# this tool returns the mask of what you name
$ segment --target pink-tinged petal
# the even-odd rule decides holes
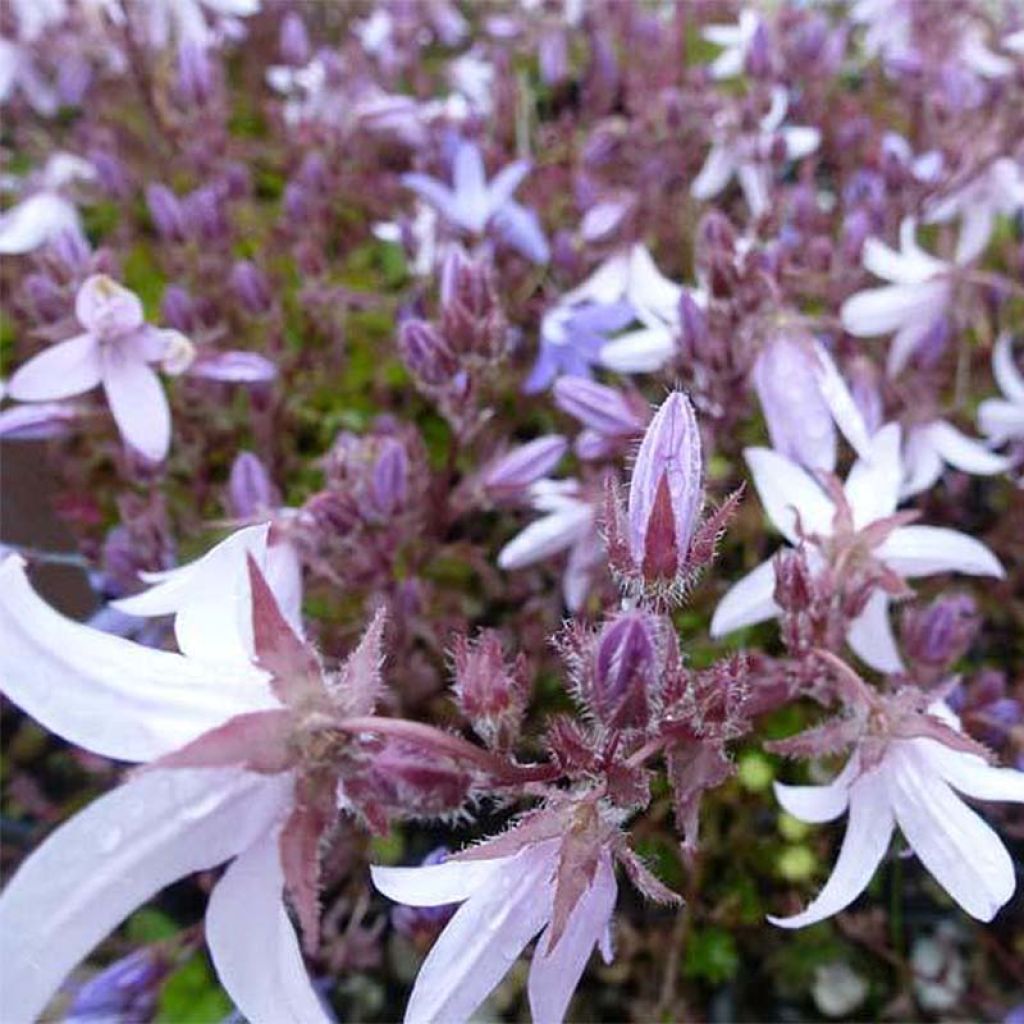
[[[574,504],[544,517],[529,525],[507,544],[498,555],[498,565],[505,570],[519,569],[562,552],[577,542],[593,524],[593,510],[585,503]]]
[[[955,256],[955,260],[958,265],[964,265],[982,255],[990,239],[994,225],[994,208],[986,203],[978,203],[969,206],[963,211]]]
[[[85,333],[54,345],[38,354],[13,374],[8,385],[8,396],[19,401],[50,401],[83,393],[97,386],[102,378],[99,344],[93,335]]]
[[[0,411],[0,438],[11,440],[33,440],[64,436],[78,417],[82,414],[82,409],[76,404],[61,402],[45,402],[16,406]]]
[[[989,475],[1005,472],[1012,464],[1010,459],[993,453],[979,441],[969,437],[946,422],[939,420],[926,427],[930,441],[946,463],[966,473],[982,475]]]
[[[768,167],[753,163],[741,163],[737,169],[737,176],[743,193],[751,212],[752,217],[759,218],[766,213],[770,205],[770,195],[771,181]]]
[[[1005,573],[997,558],[983,543],[965,534],[946,528],[911,525],[898,528],[876,549],[876,556],[897,572],[908,577],[925,576],[943,572],[959,572],[970,575],[1004,578]]]
[[[542,935],[535,950],[529,975],[528,992],[533,1024],[560,1024],[563,1020],[570,1001],[593,951],[607,930],[617,897],[617,887],[610,855],[605,851],[599,859],[593,880],[569,915],[564,931],[553,950],[548,949],[550,926]]]
[[[651,373],[661,369],[672,357],[675,351],[675,344],[672,331],[668,327],[654,326],[631,331],[602,346],[599,353],[600,362],[606,367],[620,373]]]
[[[990,921],[1013,894],[1015,883],[1013,862],[996,833],[958,797],[944,780],[936,775],[928,760],[907,743],[890,749],[886,757],[886,774],[890,781],[890,797],[897,822],[908,842],[929,872],[967,913],[981,921]]]
[[[841,308],[840,315],[844,328],[851,334],[861,337],[873,337],[894,331],[909,323],[930,325],[947,304],[949,285],[944,280],[919,284],[895,285],[859,292],[846,301]]]
[[[75,311],[78,321],[89,331],[101,337],[108,339],[130,334],[144,325],[144,313],[141,300],[132,292],[104,274],[91,275],[81,286],[76,296]]]
[[[371,865],[371,877],[376,888],[387,897],[398,903],[410,906],[440,906],[464,901],[492,885],[496,876],[513,858],[505,857],[486,860],[451,860],[421,867],[388,867]]]
[[[266,551],[266,561],[263,568],[264,574],[284,618],[299,635],[303,635],[302,616],[303,585],[302,562],[297,549],[292,543],[284,539],[272,539]]]
[[[463,141],[458,146],[455,154],[453,168],[453,184],[459,224],[470,231],[481,231],[490,215],[495,212],[489,208],[489,199],[484,165],[480,149],[475,143]]]
[[[901,432],[898,423],[884,425],[871,439],[869,456],[859,459],[852,467],[844,486],[845,495],[852,511],[855,529],[859,530],[877,520],[891,515],[896,511],[903,474],[903,468],[901,456]]]
[[[283,903],[284,878],[279,855],[277,829],[266,831],[256,842],[236,858],[212,892],[206,916],[206,937],[218,978],[242,1015],[254,1024],[312,1024],[330,1021],[309,979],[296,935]]]
[[[402,176],[402,184],[417,194],[420,198],[434,207],[449,221],[457,223],[455,198],[451,190],[440,182],[426,175],[419,173],[409,173]]]
[[[60,615],[39,598],[30,585],[21,558],[10,557],[0,564],[0,690],[12,701],[54,733],[86,749],[120,760],[143,761],[162,756],[239,713],[277,706],[262,673],[248,664],[211,666],[167,652],[159,651],[95,630]]]
[[[103,365],[103,385],[111,411],[124,441],[152,462],[160,462],[165,458],[170,447],[171,433],[170,409],[158,376],[146,363],[128,355],[118,345],[108,345],[102,349]]]
[[[816,341],[814,349],[817,360],[815,371],[820,394],[839,429],[860,457],[868,457],[870,450],[870,435],[863,416],[849,388],[828,351]]]
[[[775,577],[774,562],[770,560],[763,563],[732,586],[719,603],[715,611],[710,628],[711,637],[719,637],[740,628],[773,618],[780,612],[774,600]]]
[[[61,196],[48,192],[42,192],[27,198],[0,215],[0,255],[19,255],[29,253],[64,233],[81,234],[79,218],[75,207]]]
[[[861,613],[848,626],[847,641],[851,649],[868,665],[881,672],[894,673],[902,670],[903,664],[892,629],[889,613],[889,599],[885,592],[879,589],[872,594]]]
[[[1013,346],[1014,342],[1013,335],[1004,332],[998,339],[994,349],[992,361],[993,373],[999,386],[1005,397],[1015,403],[1024,403],[1024,377],[1014,359]]]
[[[983,433],[995,444],[1002,444],[1013,438],[1024,437],[1024,401],[1013,403],[999,399],[989,399],[980,403],[978,411],[978,424]]]
[[[650,323],[649,315],[653,315],[657,321],[668,321],[676,317],[683,289],[664,275],[659,269],[647,247],[641,244],[635,244],[630,251],[627,292],[626,298],[634,307],[642,320],[653,326],[658,325]]]
[[[793,544],[800,542],[797,527],[798,518],[804,532],[830,535],[834,508],[823,489],[811,475],[798,465],[771,449],[761,448],[746,448],[744,455],[766,514],[777,529]]]
[[[509,201],[514,193],[531,169],[531,164],[527,161],[517,161],[503,168],[491,181],[488,190],[488,199],[490,210],[496,211]]]
[[[928,489],[940,479],[944,467],[942,459],[932,443],[926,428],[912,428],[908,434],[903,456],[904,466],[904,479],[900,489],[900,498],[905,499]]]
[[[527,944],[541,929],[550,917],[552,900],[551,877],[555,867],[558,840],[552,840],[524,850],[503,867],[491,884],[480,890],[459,908],[437,940],[423,964],[406,1009],[405,1021],[409,1024],[431,1021],[458,1024],[467,1020],[515,962]]]
[[[226,383],[263,384],[273,381],[277,376],[277,367],[275,363],[258,353],[242,351],[231,351],[201,356],[188,366],[187,371],[190,376]]]
[[[562,581],[562,592],[567,609],[573,613],[578,612],[585,604],[596,576],[607,563],[603,545],[596,531],[590,531],[570,549]]]
[[[959,750],[955,750],[936,740],[921,738],[910,741],[936,774],[940,776],[952,787],[967,796],[979,800],[1024,803],[1024,772],[1013,768],[995,767],[985,762],[981,757]]]
[[[769,916],[768,920],[782,928],[801,928],[816,923],[841,911],[854,901],[867,886],[887,850],[893,829],[893,815],[886,795],[887,781],[886,774],[877,769],[857,780],[850,789],[850,814],[840,852],[829,880],[819,894],[801,914],[783,918]]]
[[[849,806],[849,791],[859,769],[859,759],[854,755],[837,777],[830,784],[819,786],[794,786],[774,782],[775,797],[787,813],[802,821],[816,824],[832,821],[844,814]]]
[[[247,847],[271,827],[289,800],[290,781],[226,769],[155,772],[139,776],[89,805],[50,835],[29,857],[0,894],[0,970],[4,1024],[27,1024],[38,1017],[72,968],[126,916],[167,885],[194,872],[214,867]]]
[[[732,149],[723,143],[714,143],[698,175],[691,184],[691,195],[698,200],[710,199],[719,194],[729,183],[736,170],[736,160]]]
[[[589,302],[606,305],[617,302],[625,296],[628,286],[630,274],[630,250],[623,250],[608,258],[583,282],[562,297],[561,305],[570,306]]]

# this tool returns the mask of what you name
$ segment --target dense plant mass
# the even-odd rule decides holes
[[[31,532],[0,550],[0,676],[5,746],[0,1018],[133,1021],[528,1020],[1020,1019],[1024,1013],[1024,814],[1024,341],[1024,8],[979,0],[867,0],[739,6],[725,0],[377,0],[9,0],[0,15],[3,438],[8,495],[27,492],[29,460],[44,464],[56,510],[78,547],[58,552]],[[52,562],[83,567],[96,599],[88,622],[67,617],[37,571]]]

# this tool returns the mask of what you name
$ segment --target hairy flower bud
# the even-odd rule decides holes
[[[681,342],[684,354],[690,359],[698,359],[706,356],[710,349],[710,336],[706,314],[689,291],[684,288],[681,292],[679,303]]]
[[[404,362],[411,372],[429,387],[438,388],[449,384],[459,368],[457,360],[446,340],[430,323],[420,320],[406,320],[399,329],[398,346]]]
[[[247,519],[264,514],[278,504],[278,498],[266,468],[260,459],[252,452],[242,451],[236,457],[231,468],[228,487],[228,498],[232,514],[240,518]]]
[[[683,572],[703,501],[702,454],[700,435],[693,408],[685,394],[675,391],[662,405],[650,423],[641,443],[631,479],[628,500],[628,542],[634,564],[648,582],[676,578]]]
[[[643,612],[626,612],[605,624],[598,639],[588,702],[601,721],[612,728],[644,728],[649,718],[651,697],[657,684],[658,664],[655,624],[650,615]]]
[[[445,337],[456,352],[474,355],[484,359],[493,359],[503,352],[505,340],[505,324],[487,265],[481,261],[471,260],[459,248],[452,248],[442,267],[441,284],[442,327]]]
[[[454,692],[457,704],[480,737],[491,746],[501,748],[509,747],[518,736],[523,716],[529,697],[529,682],[527,678],[525,658],[520,654],[513,663],[506,663],[500,637],[495,631],[485,630],[472,642],[463,634],[456,635],[453,649],[454,671]]]
[[[409,466],[407,453],[400,441],[394,438],[386,437],[381,441],[380,448],[372,469],[370,493],[375,510],[383,521],[391,518],[404,504],[407,499]]]
[[[927,669],[945,670],[964,654],[974,640],[980,625],[980,619],[975,601],[967,594],[941,595],[925,607],[908,608],[903,614],[902,631],[905,649],[912,665],[916,663]]]
[[[483,471],[481,478],[484,488],[492,498],[508,498],[517,496],[533,483],[549,474],[563,457],[568,447],[566,439],[560,435],[547,435],[517,447],[494,461]]]

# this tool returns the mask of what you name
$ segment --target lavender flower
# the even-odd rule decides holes
[[[987,399],[980,404],[978,411],[978,423],[981,430],[994,445],[1001,445],[1012,439],[1024,439],[1024,376],[1014,361],[1013,349],[1014,339],[1009,333],[1000,336],[995,346],[992,363],[994,375],[1004,397],[996,399]]]
[[[0,214],[0,255],[19,255],[33,251],[65,234],[83,237],[81,221],[76,207],[66,194],[74,182],[95,180],[96,170],[88,161],[69,153],[58,152],[52,155],[38,175],[18,185],[30,194]]]
[[[740,13],[738,21],[735,25],[709,25],[701,30],[701,36],[706,40],[723,48],[722,52],[716,57],[709,67],[712,77],[719,80],[735,77],[743,73],[749,53],[759,30],[763,30],[764,23],[755,10],[745,7]]]
[[[1006,472],[1012,464],[1010,459],[991,452],[984,444],[969,437],[944,420],[937,419],[930,422],[916,424],[908,429],[903,451],[904,477],[900,492],[901,500],[928,490],[939,480],[946,464],[965,473],[979,475],[992,475]]]

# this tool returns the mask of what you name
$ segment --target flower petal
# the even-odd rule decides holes
[[[972,537],[951,529],[927,526],[909,525],[894,530],[876,550],[876,556],[901,575],[913,577],[945,572],[960,572],[965,574],[1003,578],[1005,573],[997,558],[984,544]]]
[[[710,627],[710,636],[719,637],[745,626],[754,624],[776,616],[780,610],[774,601],[775,575],[774,562],[770,560],[763,563],[734,584],[717,605]]]
[[[834,508],[824,491],[814,478],[800,466],[771,449],[761,448],[746,448],[744,455],[766,514],[778,530],[794,545],[800,540],[797,527],[798,518],[804,532],[830,535]]]
[[[767,917],[773,924],[786,928],[800,928],[820,921],[846,908],[866,887],[886,852],[893,829],[893,817],[886,794],[886,775],[877,769],[859,778],[850,789],[850,814],[840,852],[829,880],[819,894],[803,912],[786,918]]]
[[[376,888],[386,896],[398,903],[410,906],[440,906],[464,901],[492,883],[495,873],[510,861],[511,857],[483,860],[451,860],[420,867],[388,867],[371,865],[371,877]]]
[[[575,502],[560,510],[545,516],[526,527],[503,548],[498,557],[498,565],[505,570],[515,570],[545,559],[570,547],[589,529],[593,521],[593,512],[589,505]]]
[[[942,281],[919,284],[899,284],[861,291],[845,301],[839,312],[844,327],[849,333],[859,337],[872,337],[888,333],[909,324],[930,324],[938,313],[945,308],[948,296],[948,284]]]
[[[561,1024],[573,994],[594,948],[602,939],[607,929],[617,899],[617,888],[610,856],[605,850],[599,859],[593,880],[570,913],[565,929],[553,951],[548,948],[548,928],[542,935],[535,950],[529,975],[528,992],[533,1024]]]
[[[978,427],[990,440],[993,444],[1002,444],[1013,438],[1024,437],[1024,401],[1015,403],[997,399],[988,399],[980,403],[978,410]]]
[[[870,451],[870,436],[863,416],[849,388],[828,351],[819,342],[815,342],[814,351],[817,358],[815,373],[820,394],[839,429],[860,457],[867,457]]]
[[[859,530],[879,519],[892,515],[896,511],[903,474],[901,455],[901,433],[899,424],[893,423],[884,426],[871,437],[869,457],[858,459],[851,469],[844,486],[844,490],[852,511],[855,529]]]
[[[459,1024],[468,1018],[498,983],[533,937],[550,917],[552,897],[550,876],[554,869],[557,839],[526,849],[504,865],[492,884],[480,890],[456,912],[434,945],[422,966],[406,1009],[405,1021],[409,1024],[430,1021]]]
[[[0,255],[19,255],[33,251],[64,232],[81,234],[79,218],[74,206],[59,195],[49,192],[41,192],[22,201],[0,215]]]
[[[979,441],[969,437],[947,422],[939,420],[926,427],[929,437],[935,448],[946,463],[966,473],[988,475],[1005,472],[1012,464],[1010,459],[993,453]]]
[[[492,223],[495,231],[505,243],[515,249],[525,258],[539,265],[547,263],[550,257],[550,249],[539,220],[534,211],[510,200],[493,215]]]
[[[879,589],[872,594],[861,613],[848,626],[847,641],[852,650],[867,664],[881,672],[891,673],[901,671],[903,664],[892,629],[889,614],[889,599],[886,593]]]
[[[854,755],[840,773],[830,784],[819,786],[793,786],[775,782],[774,791],[777,799],[787,813],[802,821],[810,823],[822,823],[832,821],[845,813],[849,805],[849,794],[850,786],[859,770],[859,759]]]
[[[29,584],[22,559],[11,556],[0,564],[0,690],[12,701],[54,733],[82,747],[108,757],[141,762],[162,756],[239,713],[278,706],[260,672],[252,666],[212,666],[168,652],[159,651],[95,630],[62,616],[41,600]]]
[[[912,745],[904,743],[892,746],[886,758],[892,805],[900,829],[926,868],[961,907],[978,920],[989,921],[1014,892],[1015,876],[1012,860],[996,833],[961,800]]]
[[[88,391],[100,384],[101,370],[99,346],[95,337],[87,332],[57,344],[41,352],[14,373],[8,384],[8,395],[19,401],[46,401],[64,398]]]
[[[103,384],[111,411],[124,441],[150,461],[159,462],[165,458],[170,447],[171,423],[169,406],[158,376],[145,362],[128,354],[118,345],[112,344],[102,348],[103,368]]]
[[[470,231],[481,231],[492,211],[489,207],[485,167],[479,147],[474,143],[462,140],[456,150],[453,163],[453,189],[459,224]]]
[[[928,738],[911,740],[936,773],[955,789],[967,796],[979,800],[1024,803],[1024,772],[1013,768],[1004,768],[992,766],[976,755],[953,749],[938,741]]]
[[[714,143],[698,175],[691,184],[691,195],[698,200],[710,199],[719,194],[729,183],[736,170],[736,160],[732,149],[723,143]]]
[[[672,332],[666,325],[642,328],[629,332],[602,346],[599,355],[600,362],[608,368],[620,373],[651,373],[661,369],[671,358],[675,350],[675,344]]]
[[[138,777],[94,802],[55,831],[23,864],[0,896],[0,964],[5,1024],[18,1024],[37,1019],[71,968],[128,915],[162,888],[184,876],[216,866],[254,842],[280,814],[290,791],[290,783],[232,769],[153,772]]]
[[[508,202],[525,177],[529,174],[531,167],[530,162],[521,160],[508,165],[501,170],[491,181],[488,188],[488,198],[490,209],[495,212]]]
[[[1007,399],[1019,404],[1024,403],[1024,377],[1014,360],[1013,349],[1013,335],[1004,332],[999,338],[994,349],[992,361],[993,373],[1000,388]]]
[[[449,221],[455,224],[459,223],[455,198],[451,190],[442,183],[422,173],[407,173],[400,178],[402,184],[414,192],[423,200],[433,206]]]
[[[232,863],[212,892],[206,916],[206,936],[218,977],[243,1017],[258,1024],[308,1024],[331,1021],[310,982],[295,933],[282,901],[284,880],[278,845],[278,829],[268,830]]]

